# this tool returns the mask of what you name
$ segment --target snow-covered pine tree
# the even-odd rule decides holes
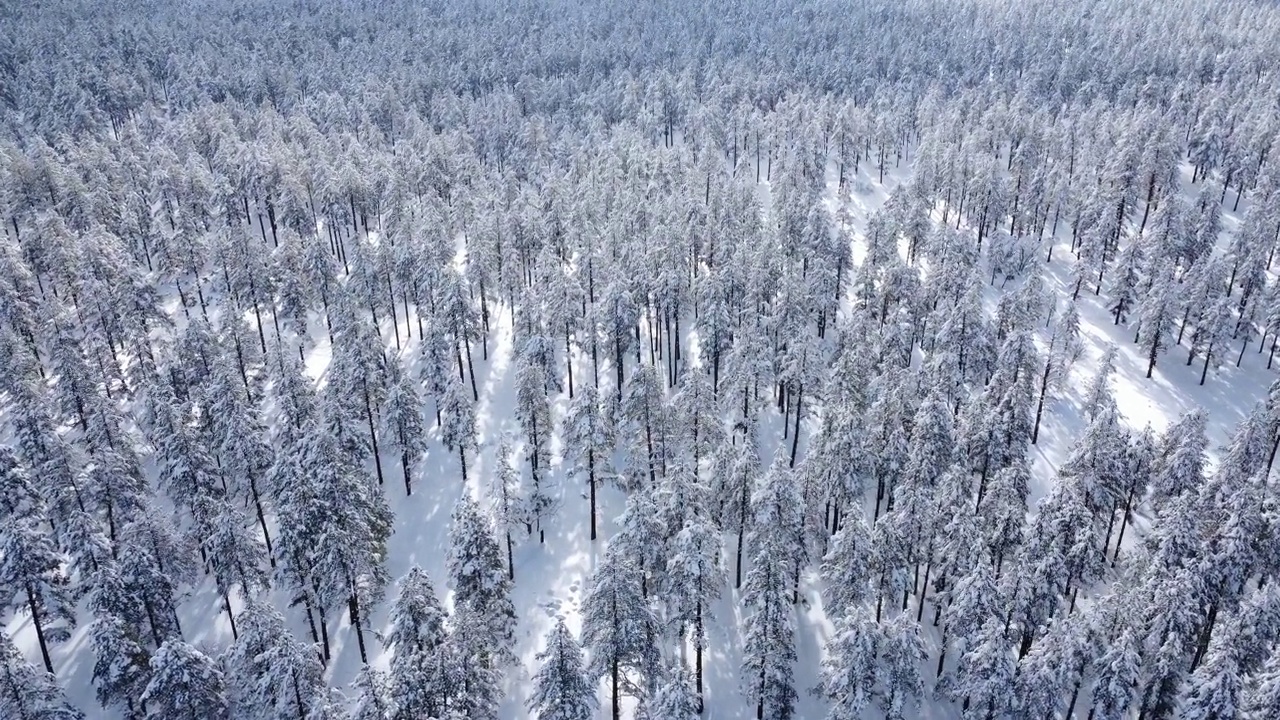
[[[228,359],[223,359],[213,377],[208,412],[215,435],[214,446],[218,451],[230,483],[229,489],[233,495],[253,504],[269,557],[272,550],[271,538],[266,521],[264,483],[274,458],[273,448],[268,444],[267,431],[256,407],[250,401],[241,384],[232,377]]]
[[[160,720],[224,720],[231,717],[223,672],[217,662],[199,650],[178,639],[169,639],[150,658],[151,678],[140,700],[146,705],[148,716]]]
[[[73,555],[76,564],[91,565],[92,561],[80,563],[88,546],[72,542],[67,534],[73,526],[83,527],[94,518],[89,515],[90,507],[81,486],[83,481],[77,474],[78,460],[71,444],[59,434],[50,411],[48,392],[33,370],[20,371],[15,362],[8,377],[9,405],[8,419],[14,435],[14,448],[29,471],[28,476],[46,502],[49,518],[56,528],[62,547]],[[19,467],[17,457],[12,457],[12,465],[5,461],[7,468]]]
[[[454,614],[451,632],[447,641],[448,683],[450,689],[449,712],[465,718],[477,720],[498,720],[497,710],[502,699],[500,665],[511,652],[497,645],[502,639],[493,633],[490,622],[477,612],[477,608],[469,605],[458,605]]]
[[[22,654],[7,635],[0,631],[0,714],[13,720],[84,720],[84,714],[66,701],[62,690],[51,673],[42,672],[24,658]]]
[[[1016,705],[1015,682],[1017,674],[1017,664],[1000,619],[993,617],[985,622],[975,637],[971,647],[960,659],[956,680],[966,689],[963,717],[969,720],[980,718],[1003,717]]]
[[[453,350],[458,369],[458,379],[462,382],[464,354],[471,387],[472,402],[478,402],[478,394],[470,346],[482,332],[480,311],[475,305],[466,276],[456,268],[448,267],[441,274],[436,288],[437,294],[435,309],[441,323],[449,332],[453,340]]]
[[[1057,390],[1066,384],[1072,366],[1083,351],[1083,343],[1080,338],[1079,317],[1076,303],[1071,302],[1053,324],[1046,353],[1045,368],[1040,380],[1040,390],[1031,442],[1036,444],[1046,402],[1053,397]]]
[[[680,390],[673,398],[673,408],[677,415],[681,436],[688,439],[688,447],[692,454],[692,461],[695,471],[699,471],[704,460],[710,460],[717,449],[727,442],[722,410],[708,374],[703,368],[698,371],[682,376]]]
[[[1111,297],[1110,307],[1114,320],[1114,325],[1118,325],[1127,320],[1127,316],[1137,302],[1139,288],[1142,281],[1141,272],[1147,263],[1145,243],[1142,235],[1135,235],[1115,259],[1115,271],[1110,278],[1108,292]]]
[[[389,438],[391,448],[399,453],[406,495],[412,495],[411,479],[413,466],[426,448],[426,431],[421,414],[422,404],[417,385],[402,367],[403,360],[392,357],[386,363],[387,393],[382,414],[382,426],[384,437]]]
[[[1160,355],[1169,345],[1176,311],[1175,296],[1176,290],[1172,272],[1167,263],[1156,263],[1151,271],[1151,280],[1144,297],[1137,304],[1138,324],[1135,341],[1139,343],[1144,355],[1148,360],[1146,376],[1151,377]]]
[[[528,708],[540,720],[592,720],[597,708],[596,687],[588,680],[584,670],[581,648],[566,626],[563,618],[559,618],[548,635],[545,648],[534,657],[541,664],[532,677],[533,691],[528,700]]]
[[[822,594],[825,606],[833,617],[839,618],[849,609],[866,602],[872,596],[870,583],[872,563],[871,535],[861,512],[846,517],[841,527],[832,538],[830,546],[822,562],[821,573],[826,585]]]
[[[592,575],[582,606],[583,629],[582,633],[583,645],[590,652],[587,672],[593,679],[609,676],[612,704],[611,717],[615,720],[621,719],[621,700],[624,693],[635,696],[643,694],[642,689],[656,681],[658,654],[656,640],[659,633],[658,620],[641,591],[641,572],[628,555],[611,542],[600,565]]]
[[[474,616],[473,621],[481,624],[486,642],[491,643],[497,666],[508,664],[514,660],[516,613],[510,597],[511,585],[507,570],[503,565],[501,551],[489,525],[480,512],[475,501],[465,494],[454,508],[450,530],[450,545],[448,557],[449,585],[454,591],[454,604],[460,613],[464,607]]]
[[[640,574],[641,593],[647,598],[664,585],[664,577],[666,572],[668,547],[665,541],[668,529],[663,520],[654,489],[643,486],[627,497],[624,513],[616,520],[619,528],[609,545],[632,560]]]
[[[1114,345],[1108,345],[1099,361],[1098,367],[1086,386],[1084,391],[1082,407],[1086,420],[1090,421],[1102,411],[1116,411],[1112,385],[1112,380],[1115,373],[1118,350]]]
[[[367,665],[360,669],[350,688],[354,691],[354,702],[350,715],[350,720],[390,720],[393,716],[393,704],[391,690],[391,678],[385,673]]]
[[[755,703],[757,718],[770,717],[786,720],[794,715],[797,694],[794,686],[795,632],[791,595],[800,556],[796,543],[795,529],[800,525],[802,513],[801,500],[783,456],[779,454],[770,470],[761,478],[752,494],[751,502],[753,522],[747,545],[751,550],[751,567],[747,574],[742,600],[751,613],[746,619],[744,633],[743,682],[747,698]]]
[[[589,492],[590,537],[593,541],[597,539],[597,482],[607,476],[606,468],[611,464],[611,455],[615,445],[614,436],[604,418],[604,407],[595,385],[586,385],[580,388],[570,403],[563,427],[565,451],[571,460],[570,473],[580,478],[585,474]]]
[[[1131,628],[1122,625],[1119,635],[1106,645],[1105,650],[1092,662],[1094,679],[1091,694],[1091,713],[1099,720],[1120,720],[1128,715],[1128,710],[1135,697],[1135,691],[1141,669],[1141,660],[1138,641]]]
[[[504,437],[499,444],[496,458],[497,470],[491,474],[491,484],[489,494],[491,499],[490,512],[495,531],[504,541],[508,574],[509,579],[514,581],[513,532],[519,525],[528,525],[531,521],[521,492],[519,472],[513,463],[513,452],[509,438]]]
[[[743,578],[743,558],[746,551],[746,534],[752,523],[751,494],[761,476],[761,460],[756,442],[755,431],[754,427],[745,429],[742,443],[737,445],[723,444],[718,452],[729,458],[718,464],[725,476],[717,485],[721,490],[717,495],[723,495],[724,504],[720,522],[722,526],[736,529],[737,537],[735,559],[734,588],[740,588]]]
[[[237,633],[230,597],[237,586],[246,598],[270,586],[264,567],[268,556],[266,550],[258,536],[250,530],[242,512],[226,500],[201,499],[197,502],[193,515],[198,538],[229,618],[234,637]]]
[[[1031,714],[1056,715],[1066,709],[1066,717],[1072,717],[1088,665],[1095,651],[1094,646],[1099,638],[1083,612],[1065,616],[1056,616],[1051,622],[1048,631],[1019,662],[1014,693],[1018,701],[1017,707]]]
[[[517,358],[515,371],[516,393],[516,415],[524,432],[526,443],[526,453],[530,469],[530,483],[527,495],[527,503],[541,543],[545,540],[545,529],[542,522],[552,514],[554,503],[550,490],[550,458],[548,449],[553,430],[549,401],[546,388],[546,371],[539,361],[539,343],[531,339]]]
[[[224,661],[228,690],[237,718],[241,713],[255,717],[296,718],[302,720],[318,702],[323,702],[327,693],[323,680],[319,649],[296,640],[285,626],[283,618],[275,608],[263,602],[249,601],[239,616],[240,635],[229,649]]]
[[[1272,654],[1261,669],[1252,677],[1242,692],[1240,711],[1240,717],[1244,720],[1266,720],[1280,714],[1280,654]]]
[[[333,407],[327,414],[332,427],[340,428],[342,433],[335,435],[344,451],[351,455],[351,462],[361,462],[372,455],[379,486],[384,481],[379,450],[376,418],[387,393],[387,362],[381,339],[374,326],[364,319],[352,298],[344,294],[338,304],[338,317],[328,373],[327,402]]]
[[[446,615],[437,598],[429,577],[417,566],[413,566],[400,582],[400,593],[390,610],[389,621],[390,627],[383,643],[393,651],[390,665],[389,696],[396,709],[394,717],[399,720],[421,717],[438,717],[443,714],[448,700],[449,688],[441,670],[447,663],[445,645],[447,638]]]
[[[1195,332],[1191,341],[1192,347],[1188,360],[1192,359],[1197,351],[1201,351],[1204,357],[1199,384],[1203,385],[1207,377],[1207,373],[1211,367],[1216,369],[1224,364],[1230,356],[1229,343],[1236,324],[1232,310],[1232,298],[1222,293],[1210,306],[1197,324]]]
[[[631,292],[626,286],[626,279],[622,273],[617,273],[608,281],[599,303],[593,305],[594,323],[600,330],[601,343],[605,352],[609,352],[615,375],[616,402],[621,403],[623,398],[624,384],[625,355],[634,347],[638,339],[635,333],[640,314]]]
[[[702,502],[696,502],[685,520],[684,527],[677,532],[671,544],[671,554],[666,567],[666,596],[671,620],[675,620],[688,636],[695,649],[694,669],[698,714],[703,711],[703,657],[707,644],[707,624],[715,619],[711,609],[724,587],[724,569],[722,565],[722,538],[720,530],[711,521]]]
[[[11,516],[0,521],[0,590],[3,610],[29,616],[35,630],[46,672],[54,673],[48,645],[67,641],[76,623],[75,603],[71,591],[71,582],[63,567],[63,558],[51,536],[49,523],[41,505],[20,508],[15,505],[15,510],[25,510],[24,514]]]
[[[879,671],[877,661],[883,632],[866,607],[860,603],[848,605],[837,617],[834,633],[827,643],[818,690],[830,703],[827,720],[858,720],[870,705],[875,694]]]
[[[41,495],[33,484],[30,476],[25,467],[20,464],[12,449],[8,447],[0,447],[0,525],[10,520],[26,517],[43,506]]]
[[[1203,480],[1207,460],[1205,456],[1208,444],[1206,435],[1207,415],[1203,410],[1195,409],[1185,414],[1166,430],[1158,442],[1151,472],[1151,484],[1150,501],[1157,510],[1163,509],[1169,502],[1198,487]]]
[[[647,475],[649,485],[656,484],[658,475],[666,475],[668,460],[668,429],[670,409],[665,401],[661,381],[654,366],[642,363],[632,374],[625,387],[620,408],[619,435],[629,439],[624,448],[627,465],[624,475],[635,481]]]
[[[701,700],[695,692],[686,669],[677,666],[668,669],[658,684],[651,702],[647,703],[648,717],[654,720],[697,720],[701,715]]]
[[[355,458],[343,451],[328,428],[343,421],[337,416],[341,411],[330,401],[325,406],[326,426],[314,428],[302,449],[301,461],[311,486],[301,500],[305,522],[314,523],[303,528],[315,534],[307,552],[310,560],[310,573],[315,581],[318,600],[328,607],[347,606],[356,632],[362,663],[367,661],[364,634],[369,612],[380,602],[387,579],[386,562],[386,544],[391,531],[393,518],[383,493],[374,485],[365,468],[355,462]]]
[[[458,455],[463,483],[467,484],[467,458],[469,453],[474,453],[477,448],[475,408],[472,400],[465,391],[461,380],[451,375],[440,403],[441,417],[440,435],[445,447]]]
[[[299,440],[310,423],[315,422],[319,415],[319,402],[313,382],[306,374],[302,360],[293,356],[283,345],[276,345],[272,362],[268,364],[273,375],[272,394],[279,413],[279,422],[276,427],[274,438],[278,446]]]
[[[123,529],[124,540],[117,547],[120,574],[127,586],[126,600],[145,611],[145,620],[153,651],[171,637],[181,638],[182,633],[177,614],[180,584],[191,580],[193,574],[189,569],[187,546],[165,525],[150,518],[141,518]]]
[[[920,672],[920,663],[926,658],[924,642],[919,627],[909,613],[903,612],[893,617],[883,628],[883,636],[880,647],[880,663],[877,670],[884,695],[882,708],[886,717],[897,720],[913,715],[924,690],[923,681]]]
[[[1005,558],[1012,558],[1024,540],[1028,498],[1031,482],[1031,472],[1026,459],[1018,458],[1013,463],[997,472],[991,480],[986,493],[978,510],[978,520],[987,548],[994,560],[997,574],[1003,569]]]
[[[439,322],[434,315],[427,315],[422,318],[423,322],[422,337],[418,348],[420,360],[418,374],[418,380],[423,386],[428,394],[436,398],[437,408],[437,422],[440,423],[440,405],[451,369],[447,344],[447,330],[440,327]]]
[[[144,627],[148,620],[142,616],[142,609],[135,603],[115,561],[99,565],[87,603],[95,617],[89,629],[94,658],[92,681],[98,702],[105,708],[119,710],[130,720],[141,717],[139,701],[150,679],[149,659],[152,648],[147,645],[148,628]]]

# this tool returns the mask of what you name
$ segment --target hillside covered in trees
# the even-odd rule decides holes
[[[738,1],[402,0],[47,0],[0,5],[0,718],[22,720],[507,720],[1214,719],[1280,718],[1280,499],[1271,481],[1280,440],[1280,6],[1260,0],[752,0]]]

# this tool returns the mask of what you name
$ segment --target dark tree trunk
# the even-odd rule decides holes
[[[795,417],[795,421],[790,454],[790,458],[789,467],[794,468],[796,462],[799,434],[802,412],[802,397],[803,387],[801,384],[797,391],[796,400]]]
[[[594,542],[597,538],[596,496],[596,486],[594,468],[594,449],[589,447],[587,452],[588,466],[588,477],[590,501],[590,539]]]
[[[381,464],[374,419],[367,384],[367,382],[364,387],[364,401],[366,408],[366,414],[371,441],[372,451],[375,462],[375,467],[379,485],[383,485],[384,479]]]
[[[38,642],[45,668],[48,673],[53,674],[54,670],[49,651],[38,604],[33,589],[28,585],[26,589],[28,596],[28,606],[36,633]]]
[[[1047,360],[1042,379],[1042,385],[1038,401],[1035,420],[1031,442],[1033,445],[1037,444],[1039,428],[1041,424],[1042,416],[1047,394],[1047,388],[1052,368],[1052,360]]]
[[[234,614],[232,610],[228,592],[223,592],[223,598],[225,607],[228,617],[233,635],[233,640],[238,639],[238,633]]]
[[[358,597],[353,594],[349,600],[349,607],[351,623],[354,627],[356,631],[359,650],[362,664],[367,664],[367,654],[360,617],[359,602]]]

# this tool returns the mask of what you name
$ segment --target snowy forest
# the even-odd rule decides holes
[[[1045,720],[1272,720],[1280,716],[1280,499],[1271,482],[1280,425],[1280,6],[1264,0],[646,0],[47,0],[0,3],[0,719],[10,720]]]

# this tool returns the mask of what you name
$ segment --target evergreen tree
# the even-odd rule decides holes
[[[925,650],[919,627],[907,613],[899,613],[885,626],[881,649],[881,659],[878,671],[885,695],[883,703],[883,709],[887,718],[900,718],[909,716],[908,707],[914,708],[923,694],[923,682],[919,669],[920,664],[925,658]]]
[[[446,707],[449,689],[440,671],[445,662],[447,633],[445,613],[425,572],[415,565],[400,582],[400,595],[392,606],[389,618],[390,628],[383,642],[392,649],[389,697],[395,703],[395,718],[439,717]]]
[[[312,496],[306,501],[314,503],[309,521],[318,524],[307,527],[314,535],[314,542],[310,547],[311,573],[316,582],[317,595],[321,603],[330,607],[346,605],[356,632],[362,663],[368,660],[363,637],[369,614],[380,601],[388,578],[385,565],[386,544],[391,531],[392,516],[383,494],[374,486],[365,469],[339,447],[339,436],[318,427],[311,434],[302,450],[302,463],[310,477]],[[342,422],[333,403],[326,403],[325,414],[329,427]]]
[[[528,525],[530,521],[520,488],[519,472],[512,463],[513,454],[509,440],[504,437],[498,447],[496,459],[497,469],[491,475],[491,485],[489,495],[492,503],[490,511],[494,524],[495,532],[500,534],[505,541],[506,561],[509,579],[514,581],[513,530],[520,525]]]
[[[664,578],[668,562],[666,536],[668,531],[659,507],[655,500],[656,490],[642,487],[628,496],[624,513],[616,520],[619,528],[610,544],[633,560],[640,575],[641,592],[646,599],[655,591],[664,587]]]
[[[736,526],[737,540],[735,555],[735,589],[741,587],[743,576],[743,557],[746,550],[746,536],[748,528],[752,526],[751,494],[761,474],[761,461],[755,438],[754,428],[745,428],[742,445],[722,445],[720,452],[732,459],[719,464],[725,477],[719,484],[724,489],[716,496],[723,496],[722,525]]]
[[[724,571],[721,560],[722,554],[721,533],[710,520],[699,501],[674,539],[666,570],[668,607],[671,619],[687,632],[695,650],[694,670],[697,695],[697,712],[701,714],[703,707],[703,655],[707,645],[707,624],[715,620],[711,609],[724,587]]]
[[[1171,271],[1166,267],[1156,267],[1153,271],[1151,284],[1137,308],[1139,317],[1136,341],[1140,343],[1148,362],[1146,376],[1150,379],[1160,354],[1168,347],[1173,323],[1175,289]]]
[[[1199,385],[1204,384],[1209,369],[1221,367],[1230,355],[1228,347],[1232,331],[1236,324],[1232,317],[1231,298],[1224,294],[1211,304],[1199,323],[1192,340],[1192,349],[1188,359],[1192,360],[1197,350],[1201,351],[1204,358]]]
[[[871,536],[861,513],[854,513],[851,518],[847,517],[841,527],[832,538],[830,547],[822,562],[822,577],[827,582],[823,595],[824,605],[832,616],[839,618],[847,611],[866,602],[871,594],[869,582],[872,568]]]
[[[453,511],[448,559],[449,582],[455,594],[454,604],[460,613],[465,608],[483,631],[481,637],[494,645],[494,654],[499,665],[512,663],[515,638],[516,613],[510,597],[511,582],[503,565],[501,552],[489,526],[474,500],[464,494]]]
[[[350,720],[390,720],[393,715],[392,711],[393,705],[392,700],[391,681],[387,674],[366,665],[360,670],[352,684],[355,695],[355,701],[350,716]]]
[[[1066,717],[1072,717],[1089,662],[1094,651],[1095,633],[1081,612],[1067,616],[1059,616],[1053,619],[1047,632],[1019,662],[1015,687],[1018,709],[1030,715],[1055,715],[1066,708]]]
[[[1201,410],[1192,410],[1181,417],[1162,435],[1157,445],[1151,473],[1151,502],[1158,509],[1162,509],[1166,504],[1200,485],[1203,479],[1207,445],[1206,431],[1207,415]]]
[[[1094,672],[1095,678],[1092,691],[1092,711],[1099,720],[1118,720],[1127,716],[1128,710],[1135,697],[1136,685],[1139,677],[1141,660],[1136,639],[1129,628],[1124,628],[1114,642],[1109,643],[1104,651],[1094,662]]]
[[[29,615],[35,630],[46,672],[54,672],[48,644],[67,641],[75,624],[75,603],[71,594],[70,580],[63,569],[63,559],[48,532],[48,522],[39,506],[27,509],[26,515],[9,517],[0,522],[0,597],[6,610]]]
[[[700,700],[694,690],[686,670],[677,666],[669,670],[663,680],[659,683],[652,701],[649,705],[650,718],[668,720],[695,720],[702,714],[699,708]]]
[[[7,635],[0,633],[0,713],[14,720],[84,720],[84,714],[67,702],[51,673],[42,673],[26,660]]]
[[[795,546],[795,529],[799,526],[801,515],[800,499],[790,475],[782,464],[785,460],[780,455],[770,470],[760,481],[752,495],[753,525],[748,541],[751,552],[751,567],[747,574],[742,600],[751,613],[746,620],[742,671],[748,699],[755,702],[757,718],[771,717],[786,720],[793,716],[797,695],[794,685],[793,666],[796,656],[790,592],[798,556]]]
[[[664,401],[662,387],[656,369],[651,365],[640,365],[627,382],[621,402],[618,432],[631,440],[625,446],[627,461],[627,475],[634,480],[647,475],[649,485],[656,484],[658,475],[666,475],[668,454],[668,419],[669,409]]]
[[[858,720],[871,703],[876,687],[878,670],[877,659],[883,633],[868,610],[862,604],[854,604],[847,607],[837,619],[834,634],[828,642],[826,655],[824,659],[819,692],[832,703],[826,720]]]
[[[1239,715],[1246,720],[1262,720],[1275,716],[1280,710],[1280,654],[1272,654],[1267,660],[1263,668],[1252,678],[1252,682],[1244,688]]]
[[[454,617],[453,630],[449,637],[447,650],[449,662],[448,672],[450,692],[449,704],[451,712],[476,720],[498,720],[497,709],[502,698],[498,665],[507,662],[511,651],[497,645],[503,639],[492,632],[490,622],[469,605],[458,605]]]
[[[974,639],[973,645],[960,660],[958,680],[967,690],[964,717],[969,718],[1004,717],[1015,703],[1014,691],[1017,665],[999,619],[993,617],[984,624]]]
[[[267,490],[263,485],[274,458],[272,447],[268,443],[267,431],[256,408],[250,401],[241,384],[232,380],[227,361],[218,364],[222,371],[215,373],[210,406],[208,412],[217,436],[215,444],[232,485],[231,490],[235,495],[253,503],[259,526],[262,532],[268,556],[272,553],[271,536],[267,527],[264,496]]]
[[[230,600],[233,591],[238,585],[245,597],[270,586],[264,567],[267,552],[258,537],[250,531],[241,512],[226,500],[198,502],[195,514],[197,531],[203,539],[201,546],[230,620],[234,636],[237,632]]]
[[[379,450],[376,417],[387,393],[387,363],[381,339],[374,326],[365,321],[352,299],[344,295],[339,303],[339,321],[336,325],[331,362],[328,371],[327,403],[332,407],[325,413],[330,426],[339,430],[335,437],[350,463],[361,463],[372,455],[379,486],[384,482]]]
[[[382,419],[383,434],[391,439],[391,447],[399,452],[403,478],[407,496],[412,494],[411,482],[412,467],[425,450],[426,432],[421,413],[422,404],[416,384],[402,368],[400,361],[394,360],[387,363],[387,394]]]
[[[1234,633],[1221,631],[1215,636],[1216,642],[1211,642],[1203,661],[1187,679],[1184,685],[1177,715],[1190,720],[1217,720],[1237,717],[1241,707],[1242,682],[1236,657],[1236,650],[1231,643]]]
[[[538,720],[589,720],[595,716],[597,702],[595,685],[588,681],[584,672],[581,649],[565,625],[563,619],[558,619],[555,626],[548,635],[545,649],[536,655],[536,660],[541,663],[533,677],[534,689],[528,701],[528,708],[537,715]]]
[[[458,454],[463,483],[467,483],[467,455],[477,450],[475,411],[472,401],[465,392],[461,380],[451,377],[446,386],[445,393],[441,401],[441,439],[447,449]]]
[[[703,461],[711,459],[718,448],[727,441],[721,408],[707,372],[701,371],[684,376],[680,390],[674,398],[673,405],[679,418],[679,427],[682,437],[688,438],[688,447],[693,455],[692,462],[695,470],[699,469]]]
[[[546,384],[546,370],[539,362],[539,343],[531,340],[519,355],[516,365],[516,415],[521,424],[526,440],[526,453],[530,468],[530,485],[528,489],[527,503],[541,542],[545,541],[545,531],[542,525],[543,519],[551,513],[554,501],[550,493],[548,444],[553,430]]]
[[[594,541],[597,537],[597,515],[596,504],[598,480],[605,476],[614,444],[613,433],[604,419],[604,406],[594,385],[588,385],[581,388],[570,403],[564,424],[564,443],[567,454],[575,461],[570,465],[570,472],[580,477],[585,474],[587,480],[590,503],[590,539]]]
[[[621,719],[621,699],[624,694],[641,695],[642,683],[654,682],[657,669],[657,649],[658,621],[641,590],[640,571],[628,556],[611,544],[606,550],[603,561],[592,576],[582,606],[583,630],[583,646],[590,651],[587,673],[593,679],[609,676],[612,703],[611,717],[615,720]]]
[[[141,616],[143,610],[133,600],[130,590],[114,561],[100,566],[95,576],[93,589],[87,602],[95,617],[89,631],[95,660],[92,672],[92,680],[98,702],[105,707],[118,709],[131,719],[140,717],[140,707],[135,703],[142,695],[150,678],[150,651],[143,626],[147,619]]]
[[[225,676],[236,717],[242,713],[255,717],[306,720],[312,708],[324,702],[326,693],[318,650],[294,639],[285,626],[283,617],[270,605],[251,600],[239,615],[240,636],[231,646],[225,660]]]
[[[169,639],[151,657],[151,678],[141,698],[146,705],[149,716],[166,720],[218,720],[231,717],[226,693],[223,673],[217,662],[195,648],[179,640]]]

